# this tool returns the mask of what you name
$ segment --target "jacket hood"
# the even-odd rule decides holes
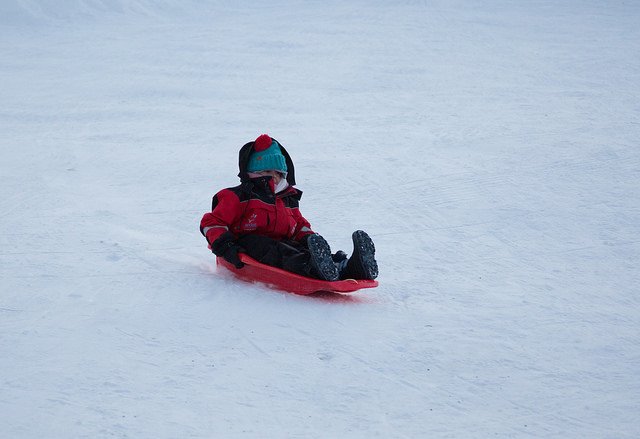
[[[252,153],[255,152],[254,146],[256,141],[252,141],[245,144],[239,151],[239,172],[238,176],[242,182],[249,181],[250,179],[247,170],[249,159]],[[296,185],[295,178],[294,165],[289,154],[281,143],[275,139],[271,138],[272,140],[277,142],[285,159],[287,166],[287,182],[292,186]]]

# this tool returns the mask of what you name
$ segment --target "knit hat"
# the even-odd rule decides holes
[[[250,156],[247,165],[247,172],[254,172],[272,170],[283,172],[287,172],[287,167],[285,158],[281,151],[280,146],[276,141],[271,139],[267,134],[263,134],[256,139],[254,143],[254,151]]]

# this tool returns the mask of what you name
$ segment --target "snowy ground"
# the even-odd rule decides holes
[[[640,438],[640,56],[640,3],[632,1],[270,1],[206,2],[171,0],[1,0],[0,5],[0,432],[1,438],[336,438],[543,438]],[[339,301],[334,297],[299,297],[237,282],[217,270],[197,227],[214,191],[236,183],[237,149],[264,131],[274,135],[293,153],[304,213],[335,248],[350,250],[350,231],[367,229],[377,243],[381,287]]]

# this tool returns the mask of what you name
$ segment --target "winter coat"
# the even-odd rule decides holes
[[[294,187],[295,181],[294,166],[289,155],[280,143],[281,150],[287,163],[287,180],[289,187],[278,194],[274,194],[274,182],[271,176],[265,176],[257,178],[250,178],[246,170],[249,157],[253,151],[254,142],[249,142],[242,147],[239,154],[239,176],[241,181],[240,185],[224,189],[215,194],[212,201],[212,211],[204,214],[200,224],[200,231],[205,237],[210,246],[228,230],[236,237],[247,234],[259,234],[279,240],[288,239],[299,241],[304,237],[313,233],[309,223],[302,215],[299,210],[299,201],[303,193]]]

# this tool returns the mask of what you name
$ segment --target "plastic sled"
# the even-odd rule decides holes
[[[239,269],[220,257],[215,258],[218,266],[222,266],[236,275],[239,279],[250,282],[261,282],[272,288],[293,293],[300,295],[307,295],[318,292],[347,293],[351,293],[366,288],[373,288],[378,286],[377,280],[358,280],[350,279],[334,281],[326,281],[318,279],[306,277],[289,272],[279,268],[263,264],[245,254],[240,253],[239,258],[246,265]]]

